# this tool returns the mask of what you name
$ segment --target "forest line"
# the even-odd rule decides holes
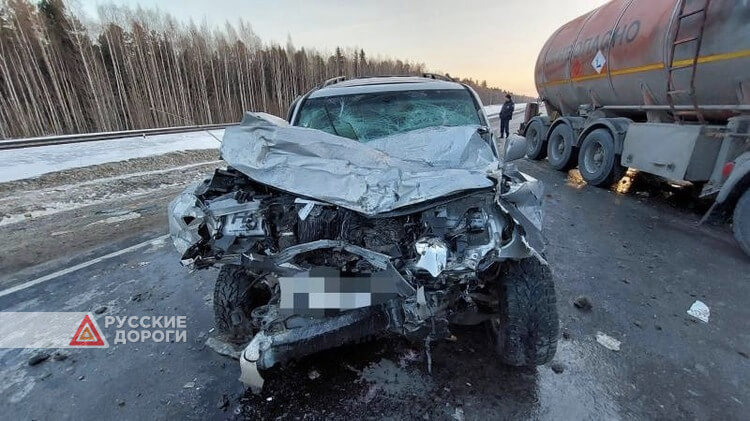
[[[99,6],[99,20],[86,26],[67,9],[63,0],[43,0],[36,4],[23,0],[0,0],[0,139],[74,133],[96,132],[238,121],[245,110],[262,111],[283,116],[294,98],[326,80],[335,76],[398,75],[422,74],[427,70],[424,64],[398,60],[368,57],[364,50],[337,48],[330,54],[294,47],[290,41],[286,46],[264,44],[245,21],[219,29],[207,25],[183,24],[167,14],[150,10],[134,10],[112,5]],[[485,103],[497,103],[506,92],[471,79],[461,79],[476,89]],[[521,96],[519,102],[529,99]]]

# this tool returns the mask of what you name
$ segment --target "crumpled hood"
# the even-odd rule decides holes
[[[291,126],[279,118],[263,113],[246,113],[241,124],[226,129],[221,148],[222,158],[231,166],[256,181],[294,194],[327,202],[368,215],[386,212],[402,207],[467,190],[493,187],[494,182],[486,175],[500,166],[490,146],[477,132],[478,126],[438,127],[418,130],[377,139],[364,143],[316,130]]]

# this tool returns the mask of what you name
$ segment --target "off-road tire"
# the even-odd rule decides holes
[[[744,252],[750,257],[750,188],[748,188],[742,195],[735,206],[733,214],[733,223],[732,221],[734,235],[736,240]]]
[[[220,271],[215,284],[213,304],[216,328],[220,337],[228,342],[241,343],[248,342],[255,333],[251,321],[251,313],[254,308],[263,304],[267,297],[263,297],[258,290],[253,288],[256,279],[253,274],[240,266],[230,265],[224,265]]]
[[[608,188],[622,177],[627,169],[620,164],[620,157],[616,152],[614,139],[609,130],[601,128],[594,130],[588,134],[582,142],[578,158],[578,168],[582,178],[589,184],[597,187]],[[597,155],[595,149],[598,149],[600,155],[598,162],[594,157]]]
[[[501,360],[505,365],[532,367],[544,364],[552,360],[556,351],[559,326],[554,283],[549,268],[535,257],[506,263],[501,270],[498,281],[499,308],[499,316],[490,322],[495,344],[495,349]]]
[[[576,162],[576,149],[573,145],[575,138],[574,132],[570,126],[566,124],[558,124],[552,131],[547,141],[547,158],[550,166],[559,171],[567,171],[575,166]]]
[[[531,122],[525,133],[525,137],[527,142],[527,151],[526,156],[532,160],[539,160],[544,159],[547,155],[547,145],[546,140],[543,135],[544,130],[541,122],[537,120]]]

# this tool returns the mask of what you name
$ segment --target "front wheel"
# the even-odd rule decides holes
[[[515,366],[526,366],[531,367],[544,364],[552,360],[556,351],[559,325],[554,284],[549,268],[535,257],[510,262],[504,264],[498,279],[500,315],[490,321],[491,332],[494,337],[495,349],[504,364]]]
[[[251,314],[252,310],[267,303],[271,297],[270,291],[261,284],[256,276],[243,267],[234,265],[224,265],[220,271],[215,284],[213,306],[217,332],[224,340],[235,343],[244,343],[250,340],[255,332],[251,322]]]
[[[740,198],[735,207],[733,215],[733,230],[736,240],[744,252],[750,257],[750,188],[748,188]]]

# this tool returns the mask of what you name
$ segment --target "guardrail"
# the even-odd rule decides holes
[[[133,137],[142,137],[166,134],[222,129],[235,125],[239,123],[229,123],[225,124],[216,124],[172,127],[108,132],[76,134],[17,139],[0,140],[0,150],[15,149],[44,146],[62,144],[75,143]]]

